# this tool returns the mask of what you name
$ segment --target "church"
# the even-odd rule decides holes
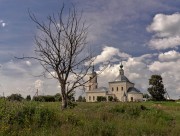
[[[98,87],[97,77],[97,73],[94,70],[94,66],[92,70],[92,71],[89,75],[88,90],[87,88],[86,95],[86,102],[96,102],[98,97],[102,97],[106,98],[106,101],[108,101],[110,97],[117,100],[118,101],[125,102],[129,101],[128,102],[132,101],[130,102],[142,101],[143,99],[143,95],[139,90],[134,87],[135,85],[134,83],[130,82],[126,76],[125,76],[122,63],[121,63],[119,71],[119,73],[118,77],[116,77],[114,81],[109,82],[109,88],[103,87]]]

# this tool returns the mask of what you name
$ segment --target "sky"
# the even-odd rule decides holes
[[[68,1],[58,0],[0,0],[0,95],[2,96],[4,91],[5,97],[13,93],[19,93],[24,96],[29,95],[33,96],[38,88],[40,94],[55,94],[61,92],[59,91],[58,82],[54,79],[47,79],[39,76],[43,70],[39,63],[32,60],[19,60],[14,57],[22,57],[23,55],[32,56],[34,53],[35,44],[34,37],[38,32],[34,23],[30,18],[28,14],[28,10],[35,14],[38,19],[45,22],[47,17],[48,16],[59,11],[64,3],[66,9],[70,8],[74,4],[79,11],[83,11],[83,17],[89,27],[87,41],[94,53],[97,57],[94,63],[96,72],[100,71],[104,62],[111,60],[111,62],[105,70],[98,76],[98,85],[108,87],[108,82],[113,81],[119,73],[119,66],[122,59],[123,62],[125,74],[131,82],[135,83],[135,87],[142,91],[141,92],[146,93],[149,86],[149,78],[154,74],[158,74],[162,76],[164,85],[171,98],[176,99],[180,98],[180,24],[180,0],[175,0],[171,1],[165,0],[111,0],[70,0]],[[76,95],[84,94],[81,90]],[[64,16],[67,16],[67,10],[64,11]]]

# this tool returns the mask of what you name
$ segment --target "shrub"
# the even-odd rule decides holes
[[[33,99],[34,101],[45,102],[55,102],[56,100],[54,96],[48,95],[44,95],[46,96],[34,96]]]
[[[45,101],[43,97],[44,96],[34,96],[33,99],[35,101],[44,102]]]
[[[31,100],[31,96],[29,95],[27,95],[26,100],[29,101]]]
[[[113,101],[113,97],[111,96],[109,96],[108,99],[109,101]]]
[[[106,97],[101,96],[97,96],[97,101],[99,102],[103,101],[107,101],[106,98]]]
[[[21,94],[12,94],[6,98],[10,101],[22,101],[23,100],[23,96],[22,98]]]
[[[83,98],[81,95],[79,96],[77,101],[80,102],[82,102]]]
[[[62,97],[60,93],[56,93],[58,94],[54,95],[55,101],[62,101]]]

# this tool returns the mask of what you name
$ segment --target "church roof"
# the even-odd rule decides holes
[[[141,93],[139,90],[134,87],[130,87],[127,91],[127,93]]]
[[[130,82],[128,78],[126,76],[122,75],[118,74],[120,75],[115,79],[115,81],[119,81],[124,82],[122,81],[126,82]]]
[[[106,92],[104,93],[108,92],[108,89],[105,87],[100,87],[96,89],[95,89],[92,91],[88,91],[88,93],[92,93],[93,91],[93,93]]]
[[[94,90],[95,91],[107,92],[109,90],[105,87],[100,87]]]

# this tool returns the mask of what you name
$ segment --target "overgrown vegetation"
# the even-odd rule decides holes
[[[92,103],[79,103],[75,108],[62,111],[59,109],[60,103],[58,102],[53,102],[49,103],[45,102],[25,101],[20,102],[16,101],[9,101],[1,98],[0,103],[0,135],[5,136],[25,136],[23,135],[30,136],[71,136],[85,136],[83,135],[92,136],[124,136],[147,135],[170,136],[178,136],[180,128],[180,108],[179,103],[173,102],[155,102],[133,103],[110,102]]]

